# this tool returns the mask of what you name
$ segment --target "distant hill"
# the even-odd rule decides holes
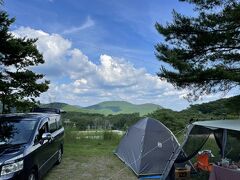
[[[55,102],[53,103],[40,105],[43,107],[51,107],[60,108],[66,111],[78,112],[95,113],[106,114],[104,115],[113,114],[119,114],[124,113],[122,114],[136,113],[140,113],[140,115],[145,115],[154,111],[158,109],[162,109],[163,108],[159,105],[149,103],[143,104],[138,105],[134,104],[124,101],[106,101],[91,106],[85,107],[83,107],[71,105],[64,103]]]
[[[83,108],[91,111],[98,111],[98,113],[107,114],[113,114],[126,113],[124,114],[132,113],[137,112],[135,113],[140,113],[140,115],[144,115],[154,111],[158,109],[162,109],[163,108],[159,105],[153,104],[147,103],[149,104],[142,104],[138,105],[134,104],[124,101],[107,101],[91,106],[90,106]]]
[[[220,99],[218,100],[206,103],[192,105],[187,109],[182,111],[191,111],[202,114],[206,114],[221,115],[227,114],[236,115],[240,115],[240,95],[232,97]]]
[[[45,104],[41,104],[41,107],[52,108],[58,108],[62,109],[66,111],[81,112],[81,107],[76,105],[70,105],[66,103],[56,102],[52,102],[54,103]]]
[[[56,102],[53,103],[45,104],[41,104],[41,107],[46,108],[52,108],[50,107],[54,108],[58,108],[62,109],[69,104],[64,103]]]
[[[141,116],[152,112],[158,109],[163,109],[160,105],[152,104],[150,103],[137,105],[124,101],[106,101],[90,106],[86,107],[82,107],[74,105],[68,105],[70,104],[56,102],[48,104],[44,104],[41,106],[46,107],[53,107],[60,108],[66,111],[78,112],[93,113],[97,113],[106,115],[111,114],[119,114],[124,113],[122,114],[135,113],[140,113]],[[211,115],[224,117],[226,115],[239,116],[240,114],[240,95],[228,98],[218,99],[220,100],[213,101],[206,103],[192,105],[188,108],[179,112],[179,113],[188,115],[191,114],[195,114],[196,117],[201,115]]]

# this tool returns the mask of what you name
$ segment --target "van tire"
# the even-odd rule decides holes
[[[62,150],[62,149],[61,147],[58,151],[58,158],[56,164],[59,165],[61,163],[62,159],[62,153],[63,155]]]
[[[33,168],[32,170],[28,177],[28,180],[37,180],[38,178],[37,179],[37,174],[35,170]]]

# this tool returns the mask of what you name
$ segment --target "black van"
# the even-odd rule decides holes
[[[63,151],[63,142],[64,130],[61,119],[60,114],[53,113],[49,112],[48,113],[38,113],[16,114],[0,115],[0,179],[4,179],[31,180],[41,179],[46,172],[55,164],[59,164],[61,162]]]

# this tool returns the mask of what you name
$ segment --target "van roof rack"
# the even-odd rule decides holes
[[[35,108],[31,111],[33,112],[42,113],[50,113],[59,114],[64,113],[66,112],[62,110],[57,108]]]

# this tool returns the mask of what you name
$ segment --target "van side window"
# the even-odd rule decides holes
[[[43,134],[49,132],[48,127],[47,121],[39,130],[39,134],[41,138]]]
[[[55,117],[51,117],[49,121],[49,126],[51,134],[52,133],[57,130],[57,125],[56,118]]]
[[[61,129],[63,125],[62,124],[62,120],[63,119],[59,118],[58,123],[58,129]]]
[[[38,134],[35,139],[35,141],[36,143],[40,141],[42,139],[42,135],[45,133],[49,132],[48,125],[47,121],[43,126],[42,124],[42,127],[38,130]]]

